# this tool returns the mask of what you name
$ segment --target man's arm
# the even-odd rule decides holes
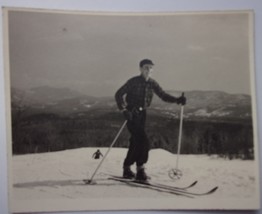
[[[175,103],[185,105],[186,103],[186,97],[185,99],[184,95],[180,96],[181,97],[176,97],[165,92],[155,80],[153,83],[154,84],[153,87],[154,91],[163,101],[171,103]]]
[[[177,98],[176,97],[169,94],[164,91],[156,81],[153,81],[153,87],[155,94],[158,94],[156,95],[162,99],[162,100],[166,102],[175,103],[177,102]]]
[[[124,95],[128,92],[128,81],[127,83],[123,85],[123,86],[118,89],[115,95],[115,99],[118,107],[121,111],[125,109],[126,107],[126,103],[124,99]]]
[[[126,109],[127,104],[126,103],[124,98],[124,94],[125,95],[127,94],[129,89],[130,89],[130,80],[125,84],[116,92],[115,97],[116,102],[119,109],[123,114],[126,120],[127,120],[131,121],[133,118],[132,113]]]

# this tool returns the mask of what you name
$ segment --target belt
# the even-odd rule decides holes
[[[141,112],[145,110],[145,108],[141,107],[130,107],[130,106],[126,108],[133,112]]]
[[[142,107],[137,107],[136,110],[141,111],[146,110]]]

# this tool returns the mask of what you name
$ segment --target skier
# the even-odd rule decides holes
[[[99,148],[93,155],[92,158],[97,159],[101,158],[99,157],[102,156],[103,158],[103,154],[100,152]]]
[[[150,106],[154,93],[158,95],[163,101],[173,103],[184,105],[186,104],[186,98],[183,96],[175,97],[165,92],[155,80],[150,77],[153,70],[154,63],[149,59],[144,59],[140,61],[139,66],[141,74],[130,79],[121,87],[116,91],[115,98],[116,102],[119,109],[123,114],[127,121],[127,127],[131,135],[129,142],[129,148],[125,159],[123,165],[123,178],[135,178],[138,180],[145,181],[149,178],[145,172],[145,165],[148,160],[148,156],[150,145],[147,135],[145,131],[146,113],[146,109]],[[137,170],[136,174],[131,170],[131,166],[136,162]]]

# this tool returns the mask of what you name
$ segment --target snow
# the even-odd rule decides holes
[[[13,212],[46,211],[66,211],[89,210],[115,210],[122,209],[126,210],[143,209],[254,209],[259,207],[258,167],[256,161],[248,160],[230,160],[219,158],[215,156],[197,155],[180,155],[179,162],[179,168],[183,173],[182,179],[176,181],[171,179],[168,175],[168,171],[174,168],[176,164],[177,156],[162,149],[154,149],[150,151],[150,156],[148,164],[146,166],[146,171],[150,176],[153,181],[169,185],[185,186],[198,179],[198,184],[191,189],[196,192],[207,190],[215,186],[219,186],[219,189],[212,195],[194,198],[192,199],[164,192],[160,192],[143,188],[135,187],[107,179],[109,174],[118,175],[122,175],[122,163],[127,151],[125,148],[112,148],[110,152],[94,177],[95,185],[84,185],[81,179],[90,179],[101,160],[92,159],[92,155],[98,148],[82,148],[78,149],[56,152],[13,156],[12,161],[12,175],[13,187],[11,187],[11,209]],[[105,154],[108,148],[99,148],[101,152]]]

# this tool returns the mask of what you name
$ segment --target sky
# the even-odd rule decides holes
[[[73,13],[42,11],[10,11],[8,19],[9,27],[10,77],[12,87],[27,89],[34,87],[44,86],[70,88],[88,95],[97,96],[112,96],[120,86],[133,76],[140,74],[138,62],[145,58],[151,59],[155,64],[152,76],[166,90],[188,91],[193,90],[218,90],[233,93],[251,94],[250,74],[254,71],[250,71],[251,64],[250,55],[252,35],[249,30],[251,29],[250,14],[246,12],[230,13],[215,12],[211,13],[165,13],[159,14],[125,13],[119,14],[102,13],[98,14],[92,13]]]

